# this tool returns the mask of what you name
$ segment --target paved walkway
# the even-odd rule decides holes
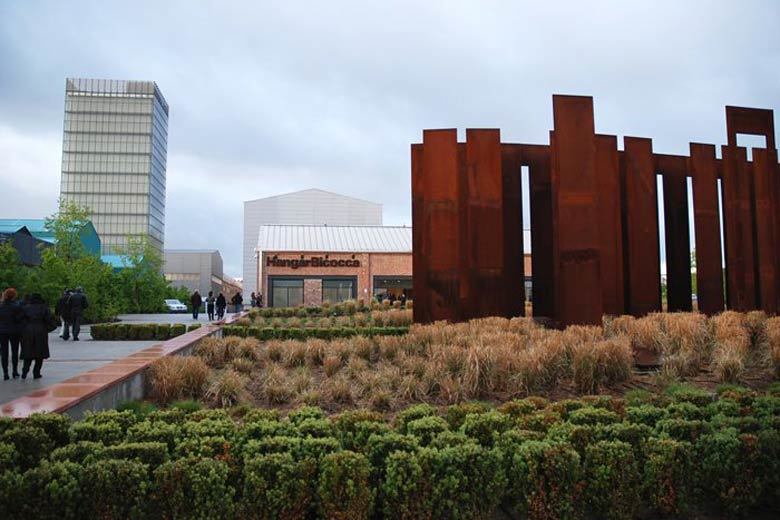
[[[209,323],[207,313],[200,313],[198,320],[194,320],[191,314],[187,313],[177,313],[175,314],[130,314],[117,316],[120,321],[130,323],[179,323],[190,324],[199,323],[204,325]],[[234,315],[232,314],[226,314],[226,319]]]
[[[53,332],[49,336],[50,359],[44,361],[42,372],[43,378],[36,380],[32,379],[32,373],[28,374],[28,379],[24,380],[20,378],[6,381],[0,380],[0,404],[7,402],[35,391],[70,378],[82,373],[107,364],[117,359],[122,358],[160,342],[158,341],[93,341],[90,336],[87,327],[82,327],[79,342],[64,341],[57,336],[57,332]],[[18,368],[21,374],[21,360]]]

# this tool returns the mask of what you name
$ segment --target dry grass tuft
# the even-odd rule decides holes
[[[774,317],[767,320],[766,325],[766,331],[768,355],[768,361],[774,369],[775,376],[780,378],[780,317]]]
[[[248,394],[246,390],[246,386],[248,379],[234,370],[226,370],[214,380],[206,393],[206,398],[210,400],[219,406],[224,407],[229,407],[248,400]]]
[[[245,358],[240,357],[232,361],[231,366],[232,369],[240,373],[247,375],[251,374],[254,367],[254,362],[250,360]]]
[[[209,369],[205,362],[199,357],[167,356],[154,361],[150,367],[150,381],[153,398],[161,403],[167,403],[177,399],[198,399],[203,395],[203,391],[209,375]]]
[[[283,404],[289,402],[292,393],[286,381],[287,377],[285,370],[277,364],[270,364],[266,369],[262,383],[262,392],[264,400],[270,405]]]

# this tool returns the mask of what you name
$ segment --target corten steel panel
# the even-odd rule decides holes
[[[504,253],[504,244],[503,183],[500,132],[496,129],[466,129],[466,182],[467,212],[466,241],[468,250],[467,259],[471,308],[470,317],[508,316],[505,306]]]
[[[423,188],[425,195],[423,241],[427,246],[421,251],[427,264],[427,281],[430,294],[430,319],[435,320],[445,320],[458,321],[461,317],[461,290],[460,283],[462,267],[460,254],[462,238],[461,227],[461,192],[457,135],[455,128],[445,130],[426,130],[423,134]]]
[[[778,307],[778,301],[777,250],[780,245],[777,241],[777,230],[775,226],[775,220],[777,213],[777,194],[776,190],[777,174],[777,151],[754,148],[752,153],[753,157],[753,169],[754,179],[756,236],[759,290],[758,294],[761,309],[770,314],[776,314]]]
[[[737,134],[745,134],[764,135],[766,138],[766,149],[776,149],[775,138],[773,111],[768,109],[762,109],[742,107],[725,106],[728,139],[727,142],[730,147],[737,147]]]
[[[412,222],[413,244],[413,280],[414,300],[413,313],[415,322],[426,323],[432,321],[431,317],[429,283],[427,277],[427,265],[425,252],[427,248],[425,213],[425,200],[423,172],[423,158],[424,148],[422,144],[413,144],[411,148],[412,190]]]
[[[458,160],[457,177],[458,193],[459,219],[458,223],[459,229],[459,241],[457,250],[458,260],[458,270],[459,304],[458,311],[460,320],[470,319],[474,313],[474,307],[477,303],[475,298],[472,298],[471,281],[469,270],[469,243],[468,220],[469,215],[468,206],[468,192],[466,158],[466,143],[457,143]]]
[[[503,245],[504,263],[503,270],[504,286],[503,290],[505,316],[525,316],[524,249],[522,214],[521,151],[519,145],[501,144],[503,191]]]
[[[522,164],[529,167],[529,194],[531,227],[532,303],[532,311],[534,316],[552,318],[555,312],[555,301],[552,240],[553,229],[552,198],[550,160],[550,147],[546,145],[521,145]]]
[[[666,269],[667,275],[667,308],[670,312],[691,311],[692,306],[689,223],[688,212],[687,179],[687,157],[679,156],[655,154],[655,171],[663,174],[663,191]]]
[[[723,166],[723,201],[727,279],[727,302],[730,309],[740,311],[752,310],[757,308],[754,230],[752,202],[752,168],[746,157],[746,148],[725,146],[722,148]]]
[[[603,306],[605,314],[618,315],[625,314],[623,262],[623,246],[621,214],[621,188],[617,144],[617,137],[609,135],[596,135],[596,170],[598,179],[599,199],[599,228],[601,248],[601,275]]]
[[[552,185],[554,222],[553,243],[556,295],[556,313],[554,317],[561,325],[601,323],[603,309],[600,270],[599,201],[595,154],[595,138],[592,97],[555,95],[553,99],[554,121],[554,140],[552,144]]]
[[[622,163],[625,178],[626,226],[627,248],[626,252],[628,269],[627,276],[628,297],[627,306],[630,313],[636,316],[642,316],[661,309],[660,284],[659,245],[657,203],[657,190],[651,139],[630,137],[624,137],[624,154]]]
[[[709,315],[716,314],[724,309],[723,271],[721,253],[720,223],[717,182],[718,174],[718,166],[715,154],[715,145],[690,143],[690,167],[692,179],[695,235],[697,290],[697,304],[699,311]]]

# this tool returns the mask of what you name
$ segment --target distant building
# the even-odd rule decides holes
[[[382,205],[360,199],[316,189],[307,189],[300,191],[244,202],[243,286],[246,293],[261,292],[256,253],[258,234],[261,226],[265,224],[306,225],[313,226],[382,226]]]
[[[61,199],[88,207],[91,212],[91,219],[102,241],[102,254],[110,255],[122,253],[129,235],[145,236],[161,254],[164,247],[168,105],[155,82],[67,78],[66,82],[61,187]]]
[[[36,240],[38,244],[47,245],[52,245],[57,242],[52,232],[45,228],[46,219],[0,219],[0,233],[11,234],[18,230],[24,229]],[[88,221],[82,228],[80,234],[81,241],[85,251],[90,254],[96,255],[100,255],[101,247],[101,241],[92,223]],[[40,265],[40,252],[28,255],[26,258],[31,259],[37,256],[37,262],[28,265]],[[36,246],[35,250],[41,249]],[[26,239],[21,239],[23,243]]]
[[[380,226],[329,226],[263,225],[258,232],[256,270],[261,281],[260,290],[266,305],[274,307],[319,306],[325,301],[336,303],[350,299],[361,299],[367,303],[372,297],[413,298],[412,275],[412,229],[408,227]]]
[[[38,266],[41,264],[41,247],[45,247],[51,244],[47,243],[35,238],[25,226],[19,227],[8,227],[0,223],[0,244],[9,243],[16,251],[22,264],[29,267]]]
[[[231,295],[235,293],[234,286],[231,279],[226,280],[223,271],[223,260],[218,250],[166,250],[164,256],[164,276],[174,286],[187,288],[191,292],[198,290],[204,297],[209,291],[213,291],[215,295],[221,292]]]

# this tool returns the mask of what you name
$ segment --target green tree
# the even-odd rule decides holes
[[[0,291],[10,287],[14,287],[20,292],[24,292],[27,283],[28,273],[28,269],[22,264],[17,251],[10,242],[0,243]]]
[[[127,259],[127,266],[118,273],[120,288],[125,306],[124,311],[134,313],[157,312],[164,310],[163,300],[168,292],[168,284],[163,275],[163,260],[158,251],[142,236],[128,237],[128,245],[122,253]]]
[[[91,210],[86,207],[81,207],[71,201],[60,201],[58,213],[45,219],[45,228],[54,235],[55,241],[53,248],[57,256],[67,261],[75,260],[85,256],[86,252],[81,239],[81,233],[88,223]]]

